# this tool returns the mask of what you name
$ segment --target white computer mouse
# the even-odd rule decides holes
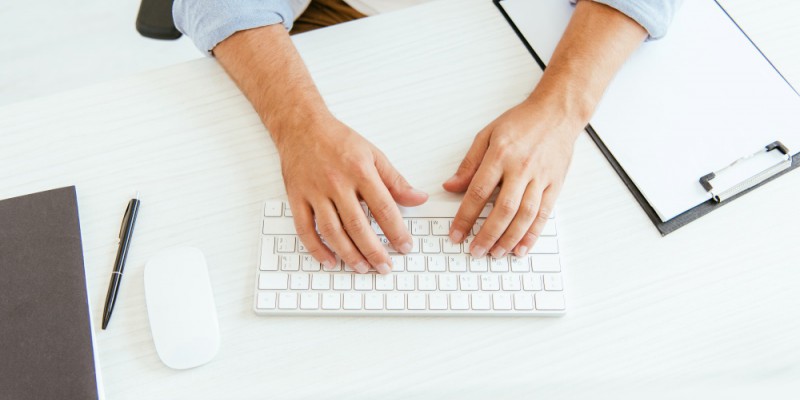
[[[163,363],[172,369],[186,369],[196,367],[209,362],[218,352],[220,345],[219,329],[215,304],[205,258],[199,249],[191,247],[177,247],[160,252],[146,263],[144,274],[145,296],[153,340],[158,354]]]

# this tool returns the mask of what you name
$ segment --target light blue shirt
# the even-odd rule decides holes
[[[198,48],[207,54],[219,43],[237,31],[282,23],[289,30],[298,14],[302,12],[308,1],[298,0],[173,0],[173,17],[178,30],[190,37]],[[647,30],[650,39],[658,39],[665,35],[674,15],[682,0],[592,0],[613,7],[636,21]],[[574,3],[578,0],[569,0]]]

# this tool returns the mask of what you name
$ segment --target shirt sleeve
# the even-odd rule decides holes
[[[638,23],[645,28],[649,35],[649,39],[659,39],[666,35],[675,13],[682,3],[682,0],[591,0],[593,1],[607,5],[623,13]],[[569,0],[574,4],[579,0]]]
[[[174,0],[172,11],[175,24],[178,30],[192,39],[196,47],[208,55],[217,44],[238,31],[282,23],[289,31],[293,23],[294,17],[292,8],[288,0]]]

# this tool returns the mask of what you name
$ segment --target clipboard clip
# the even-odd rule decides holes
[[[792,157],[788,148],[779,141],[775,141],[752,154],[739,158],[724,168],[710,173],[700,178],[699,182],[710,195],[712,199],[718,203],[724,201],[757,185],[789,168],[792,163]]]

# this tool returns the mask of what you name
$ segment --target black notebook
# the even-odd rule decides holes
[[[0,349],[0,399],[98,399],[99,393],[88,301],[75,187],[68,187],[0,201]]]

